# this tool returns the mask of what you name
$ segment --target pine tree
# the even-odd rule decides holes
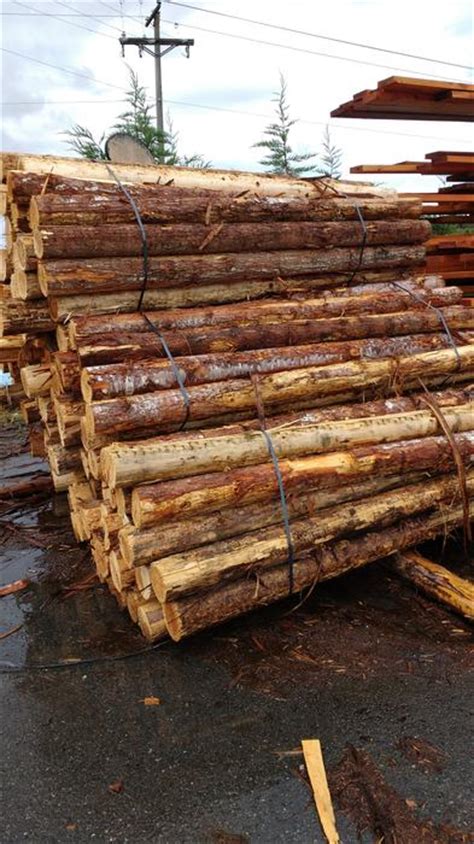
[[[323,134],[322,147],[323,152],[320,159],[321,163],[319,168],[319,172],[324,175],[337,179],[341,178],[342,172],[341,168],[342,164],[342,150],[333,143],[330,134],[329,127],[326,126]]]
[[[287,89],[285,77],[280,73],[280,88],[272,100],[276,105],[276,121],[268,125],[264,131],[266,138],[254,144],[254,147],[265,149],[269,153],[258,162],[273,173],[300,176],[311,173],[316,169],[315,164],[306,164],[316,157],[314,153],[296,153],[290,145],[289,138],[291,128],[298,122],[290,118],[287,97]]]
[[[178,165],[203,168],[209,167],[211,163],[205,161],[201,155],[182,156],[178,152],[178,133],[174,132],[170,121],[168,130],[160,131],[154,123],[151,107],[147,102],[146,90],[139,82],[138,76],[130,68],[130,88],[127,93],[126,98],[128,108],[118,116],[117,121],[111,128],[108,134],[112,132],[122,132],[131,136],[142,142],[151,153],[157,163],[172,165]],[[105,132],[97,141],[89,128],[76,124],[63,133],[71,138],[67,142],[68,146],[82,157],[97,160],[107,160],[104,143],[106,138]]]

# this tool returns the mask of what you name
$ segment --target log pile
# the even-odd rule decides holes
[[[56,491],[67,491],[74,531],[79,541],[88,542],[97,573],[149,639],[170,635],[175,640],[442,533],[469,522],[474,502],[474,312],[457,287],[446,288],[439,277],[420,274],[431,226],[420,218],[421,206],[365,185],[338,184],[236,174],[172,170],[173,184],[156,184],[162,168],[113,166],[141,214],[149,255],[145,266],[142,239],[132,205],[103,164],[81,163],[55,158],[52,173],[43,159],[4,155],[11,277],[2,302],[2,328],[9,339],[22,336],[21,380],[26,398],[21,407],[38,449],[38,425]]]

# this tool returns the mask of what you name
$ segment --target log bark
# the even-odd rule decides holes
[[[168,330],[161,333],[169,350],[174,357],[199,356],[209,354],[222,354],[260,349],[276,349],[335,341],[406,335],[437,332],[447,324],[450,330],[463,329],[468,330],[474,328],[474,313],[472,308],[457,305],[437,310],[404,311],[393,314],[363,314],[354,316],[272,323],[262,326],[242,325],[226,328],[205,327],[174,332]],[[119,362],[126,359],[155,358],[167,358],[164,342],[153,331],[130,334],[120,333],[109,335],[100,342],[94,337],[94,345],[79,346],[78,353],[82,366]]]
[[[270,251],[277,250],[323,249],[333,246],[343,247],[361,245],[365,234],[359,222],[270,222],[246,222],[214,225],[198,224],[145,225],[148,252],[149,256]],[[140,230],[135,222],[129,225],[49,226],[34,230],[34,255],[41,260],[143,256],[143,243]],[[367,221],[365,238],[368,245],[421,243],[431,236],[431,224],[423,220]],[[26,269],[27,255],[23,250],[19,257],[22,269]]]
[[[327,177],[311,181],[288,176],[229,170],[191,168],[166,165],[143,165],[114,163],[113,170],[116,177],[121,181],[127,183],[159,186],[170,184],[180,188],[203,189],[234,192],[251,191],[260,195],[330,195],[341,192],[345,195],[395,197],[394,192],[376,186],[369,182],[358,182],[335,180]],[[115,183],[108,168],[103,162],[67,157],[21,153],[1,152],[1,159],[4,172],[15,170],[34,172],[45,176],[52,172],[57,176],[98,180]]]
[[[295,593],[307,587],[313,588],[318,582],[338,576],[346,572],[432,538],[462,524],[463,514],[461,506],[442,512],[435,512],[405,519],[398,524],[382,530],[371,531],[354,539],[342,540],[316,548],[311,555],[296,561],[293,571]],[[288,565],[271,568],[256,579],[246,577],[199,596],[198,600],[193,596],[174,602],[166,603],[163,608],[167,629],[172,639],[178,641],[187,636],[255,609],[289,597]]]
[[[0,474],[0,501],[10,498],[23,497],[45,491],[52,491],[52,483],[47,463],[43,460],[37,459],[32,460],[27,454],[3,459]]]
[[[335,248],[314,250],[247,253],[234,253],[159,257],[153,256],[148,261],[147,289],[185,287],[189,285],[227,284],[234,281],[269,280],[287,276],[306,276],[339,272],[351,272],[358,269],[369,270],[421,266],[425,259],[425,248],[420,245],[407,246],[385,245],[365,248],[360,262],[361,248]],[[45,296],[54,296],[114,293],[130,290],[140,291],[143,286],[143,260],[139,258],[109,258],[83,259],[38,262],[38,276],[41,288]]]
[[[76,352],[58,352],[53,354],[51,366],[54,375],[56,375],[59,386],[57,392],[66,393],[72,396],[80,396],[81,391],[80,378],[81,374],[80,363]]]
[[[330,397],[347,391],[363,392],[374,386],[393,389],[394,379],[400,386],[407,380],[417,378],[427,379],[455,372],[471,372],[474,366],[474,346],[463,346],[455,350],[442,350],[404,357],[371,361],[350,362],[319,367],[313,367],[260,376],[258,385],[261,404],[270,414],[272,406],[276,409],[302,399],[308,403],[323,397],[329,403]],[[183,420],[187,413],[180,390],[168,390],[162,393],[152,393],[98,402],[85,407],[85,428],[91,435],[104,434],[118,435],[122,431],[150,427],[159,432],[167,424]],[[188,388],[190,400],[187,416],[188,421],[210,418],[215,415],[245,411],[254,416],[257,404],[255,386],[236,379]]]
[[[206,326],[223,327],[246,324],[261,325],[273,322],[328,318],[366,314],[394,313],[409,310],[426,310],[426,304],[439,307],[458,304],[463,296],[463,291],[455,286],[428,291],[420,290],[414,297],[412,292],[405,292],[400,289],[362,295],[333,296],[310,299],[267,299],[255,302],[250,301],[210,308],[185,308],[161,311],[147,311],[146,316],[161,331],[170,331],[196,329]],[[101,316],[76,316],[69,324],[69,337],[73,349],[88,344],[95,338],[113,334],[149,332],[149,325],[140,312],[105,317]]]
[[[173,187],[154,188],[144,187],[139,190],[135,188],[131,191],[144,224],[199,224],[209,226],[224,223],[245,223],[266,221],[285,222],[359,221],[355,204],[351,199],[319,197],[316,192],[307,188],[304,194],[290,196],[283,192],[278,196],[260,196],[251,190],[240,196],[218,192],[184,190]],[[56,225],[92,226],[111,225],[136,225],[136,218],[130,204],[118,189],[113,195],[108,191],[94,191],[93,203],[89,192],[83,192],[79,195],[61,195],[53,193],[32,197],[29,208],[29,218],[33,229]],[[418,219],[422,212],[422,204],[415,200],[401,200],[393,194],[388,197],[361,197],[358,203],[363,219],[369,221],[387,219]]]
[[[259,530],[258,534],[249,534],[163,558],[151,564],[151,580],[155,595],[162,603],[180,598],[193,593],[200,593],[250,573],[257,574],[272,566],[284,564],[288,557],[288,545],[284,527],[280,525]],[[323,511],[311,518],[293,521],[291,525],[291,534],[294,553],[298,557],[318,544],[326,543],[357,531],[368,530],[378,525],[385,527],[420,511],[428,511],[433,508],[446,510],[462,497],[457,476],[421,482],[410,487],[409,492],[404,488],[391,491]],[[474,473],[469,473],[468,492],[474,493]]]
[[[372,445],[292,460],[280,460],[279,465],[286,495],[292,495],[311,488],[327,489],[345,483],[358,482],[375,474],[386,475],[422,471],[449,471],[454,464],[453,451],[445,437],[428,437],[406,441]],[[132,517],[134,525],[140,528],[167,520],[263,501],[278,501],[280,492],[276,475],[272,462],[257,466],[177,480],[139,486],[132,492]],[[452,435],[462,457],[470,465],[474,451],[474,434],[470,432]]]
[[[24,302],[14,299],[0,298],[0,336],[13,334],[32,333],[37,334],[54,330],[54,324],[52,320],[46,303],[43,299],[35,301]]]
[[[48,446],[47,453],[48,461],[53,472],[60,475],[72,470],[79,468],[81,464],[80,454],[78,449],[67,449],[60,445]]]
[[[158,473],[163,470],[163,445],[171,456],[175,449],[191,453],[201,448],[205,451],[208,438],[214,443],[220,438],[245,437],[261,430],[258,418],[240,423],[221,427],[148,438],[138,442],[118,442],[101,449],[101,476],[109,488],[118,494],[118,488],[128,485],[132,486],[156,479]],[[349,404],[340,403],[326,408],[278,415],[267,419],[267,427],[270,431],[298,426],[324,424],[356,419],[360,420],[412,412],[418,410],[426,410],[425,392],[404,396],[399,396],[383,400],[366,401]],[[464,389],[448,389],[429,393],[438,406],[442,408],[455,407],[473,400],[472,386]]]
[[[149,572],[148,564],[164,557],[261,529],[276,524],[281,525],[282,515],[280,502],[261,503],[258,507],[251,505],[226,509],[193,518],[183,518],[165,525],[161,524],[140,530],[130,525],[120,530],[118,536],[121,555],[126,562],[144,572]],[[350,484],[330,490],[309,490],[287,498],[287,507],[291,519],[314,516],[315,512],[349,501],[353,501],[391,489],[411,484],[423,479],[422,473],[408,474],[368,479],[360,483]]]
[[[414,354],[451,347],[450,341],[445,334],[417,334],[399,337],[373,338],[366,340],[355,340],[343,343],[328,343],[215,354],[174,358],[185,386],[191,386],[229,379],[246,378],[250,376],[311,366],[331,364],[356,359],[376,359],[409,354]],[[81,394],[86,403],[125,396],[130,396],[176,388],[176,371],[166,360],[141,360],[128,353],[129,362],[85,366],[80,375]],[[83,359],[83,365],[105,355],[105,350],[99,349],[96,353],[91,350]],[[114,357],[113,353],[107,350],[107,357]]]
[[[218,284],[148,290],[143,299],[143,307],[147,309],[176,308],[209,305],[221,305],[227,302],[239,302],[250,299],[259,299],[265,296],[279,294],[285,295],[300,294],[312,290],[344,296],[348,294],[354,295],[371,291],[384,292],[391,289],[390,284],[394,281],[403,281],[404,287],[410,287],[415,293],[420,289],[434,289],[444,285],[437,276],[422,277],[413,275],[413,269],[401,267],[394,271],[357,272],[350,288],[340,286],[344,280],[340,274],[326,275],[320,277],[292,279],[284,280],[280,278],[261,281],[232,282],[224,287]],[[121,293],[96,295],[92,297],[87,295],[49,297],[50,314],[54,320],[62,320],[76,314],[89,315],[125,312],[136,312],[138,299],[136,291],[128,291]]]
[[[394,571],[408,581],[417,589],[440,602],[449,609],[461,615],[470,621],[474,621],[474,584],[450,571],[446,568],[427,559],[415,551],[409,551],[402,554],[397,554],[393,559],[390,564]]]

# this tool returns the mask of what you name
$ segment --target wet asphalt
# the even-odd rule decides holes
[[[472,630],[461,620],[412,591],[381,563],[322,586],[298,609],[289,601],[178,644],[167,643],[151,650],[103,586],[84,582],[91,570],[86,548],[77,547],[69,529],[64,501],[43,499],[0,511],[3,529],[0,551],[0,584],[24,577],[30,581],[25,590],[0,599],[0,632],[22,627],[0,641],[2,811],[1,844],[20,842],[205,842],[222,844],[324,841],[304,773],[300,748],[301,738],[320,738],[328,768],[338,761],[348,743],[369,752],[387,780],[420,817],[453,824],[466,834],[474,828],[472,797]],[[428,769],[402,751],[400,741],[414,738],[438,748],[444,761],[436,770]],[[359,841],[353,822],[336,808],[337,823],[343,844]],[[450,555],[455,560],[460,546],[453,544]],[[144,702],[149,696],[160,699],[152,706]],[[360,841],[377,840],[368,831]]]

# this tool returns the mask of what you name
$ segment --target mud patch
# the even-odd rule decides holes
[[[374,842],[383,842],[383,844],[474,844],[474,834],[460,830],[447,824],[435,825],[431,820],[418,817],[416,805],[413,800],[400,796],[394,788],[388,784],[374,761],[367,752],[348,745],[339,763],[329,771],[328,778],[331,794],[338,808],[349,816],[356,827],[359,838],[364,834],[371,834]]]

